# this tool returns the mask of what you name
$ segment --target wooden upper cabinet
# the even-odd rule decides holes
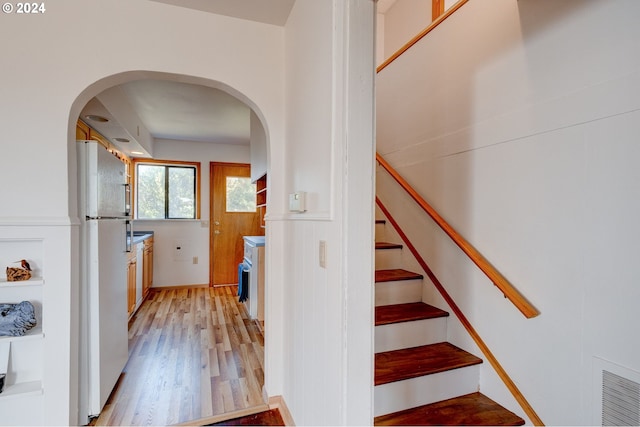
[[[257,190],[256,199],[256,206],[259,212],[260,222],[260,227],[265,228],[266,224],[264,219],[266,214],[267,208],[267,176],[266,174],[259,178],[256,182],[256,192]]]
[[[86,140],[90,139],[90,128],[83,122],[79,120],[78,119],[76,126],[76,140]]]

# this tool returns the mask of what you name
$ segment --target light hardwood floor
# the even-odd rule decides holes
[[[154,289],[129,323],[129,360],[117,385],[95,425],[166,425],[189,422],[254,407],[266,405],[262,394],[263,378],[264,342],[262,334],[253,321],[249,319],[243,305],[237,302],[237,285],[212,288]]]

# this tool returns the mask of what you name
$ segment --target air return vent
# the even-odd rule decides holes
[[[604,426],[640,426],[640,373],[613,363],[594,357],[594,375],[596,382],[598,396],[594,406],[599,407],[598,413],[594,415],[594,423],[600,424]]]
[[[602,401],[602,426],[640,426],[640,384],[636,382],[604,370],[603,372]]]

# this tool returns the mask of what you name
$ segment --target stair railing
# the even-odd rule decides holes
[[[439,215],[433,207],[426,202],[410,184],[378,153],[376,153],[376,158],[378,162],[410,196],[435,222],[453,241],[500,290],[526,318],[533,318],[540,314],[538,310],[478,251],[461,235],[443,218]]]
[[[385,216],[389,221],[426,274],[479,348],[513,396],[535,426],[544,426],[545,425],[523,395],[474,328],[450,295],[446,290],[396,221],[378,197],[376,197],[376,203]]]
[[[441,5],[440,10],[437,14],[437,17],[423,30],[404,45],[381,64],[378,66],[376,71],[379,72],[391,63],[438,26],[465,4],[469,0],[459,0],[444,12],[444,5]],[[436,16],[435,10],[436,6],[434,1],[433,10],[433,16]]]

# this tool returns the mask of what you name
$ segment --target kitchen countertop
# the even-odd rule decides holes
[[[245,241],[246,242],[255,246],[265,246],[265,236],[243,236],[243,237]]]
[[[132,241],[133,244],[137,244],[151,237],[153,237],[154,233],[153,231],[134,231],[133,242]],[[129,240],[129,236],[127,236],[127,240]]]

